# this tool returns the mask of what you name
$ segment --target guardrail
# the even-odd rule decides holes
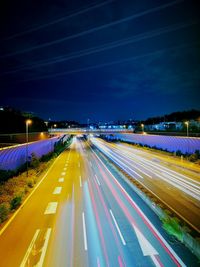
[[[130,129],[98,129],[80,128],[72,128],[68,129],[62,128],[58,128],[54,129],[50,128],[51,129],[48,129],[49,134],[104,134],[111,133],[109,134],[116,133],[133,133],[133,129],[129,130]]]

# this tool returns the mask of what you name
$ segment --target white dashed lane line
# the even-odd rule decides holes
[[[84,212],[82,212],[82,218],[83,228],[84,242],[84,247],[87,252],[87,237],[86,230],[85,219]]]
[[[96,174],[95,173],[95,177],[99,186],[101,185],[99,180]]]
[[[80,183],[80,187],[82,187],[82,180],[80,175],[79,177]]]
[[[62,187],[56,187],[53,192],[53,194],[60,194],[62,190]]]
[[[110,213],[115,225],[115,226],[117,230],[123,245],[126,245],[126,243],[121,232],[116,220],[113,214],[111,209],[110,208]]]
[[[58,202],[49,202],[46,209],[44,213],[45,215],[50,214],[55,214],[57,209]]]

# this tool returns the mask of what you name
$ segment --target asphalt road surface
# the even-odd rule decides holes
[[[127,190],[86,142],[74,138],[71,148],[62,153],[55,161],[51,167],[25,202],[0,232],[0,267],[28,267],[32,266],[43,267],[73,267],[85,266],[98,267],[107,266],[114,267],[133,266],[148,267],[154,266],[158,267],[186,266],[182,258],[187,258],[186,252],[191,258],[191,266],[195,266],[196,260],[189,251],[184,249],[184,256],[179,256],[156,227],[154,222],[150,220]]]
[[[200,232],[200,174],[195,174],[195,177],[183,171],[183,167],[181,173],[173,170],[172,168],[164,166],[161,159],[151,156],[151,154],[124,144],[119,144],[109,143],[100,139],[94,138],[90,140],[108,157],[124,170],[128,174],[143,185],[165,203],[181,217],[193,227],[196,231]]]

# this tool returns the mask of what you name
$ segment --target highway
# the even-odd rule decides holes
[[[89,143],[75,137],[72,146],[57,158],[21,207],[0,231],[0,267],[28,267],[32,266],[43,267],[73,267],[83,266],[100,267],[104,266],[117,267],[135,267],[192,266],[199,266],[196,258],[185,248],[180,244],[171,244],[166,240],[166,236],[159,226],[159,220],[148,207],[136,197],[127,185],[123,184],[109,169],[95,151],[90,147]]]
[[[186,170],[179,172],[173,170],[172,168],[164,166],[162,161],[162,157],[156,158],[149,153],[148,153],[125,144],[119,144],[109,143],[103,140],[92,137],[91,141],[107,156],[119,166],[128,174],[150,191],[164,203],[165,203],[178,214],[194,228],[199,232],[200,230],[200,175],[198,174],[189,175]]]

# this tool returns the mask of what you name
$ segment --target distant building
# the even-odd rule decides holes
[[[150,125],[145,125],[146,130],[153,131],[168,131],[166,130],[177,131],[182,130],[183,126],[183,123],[181,122],[159,122],[161,123]]]

